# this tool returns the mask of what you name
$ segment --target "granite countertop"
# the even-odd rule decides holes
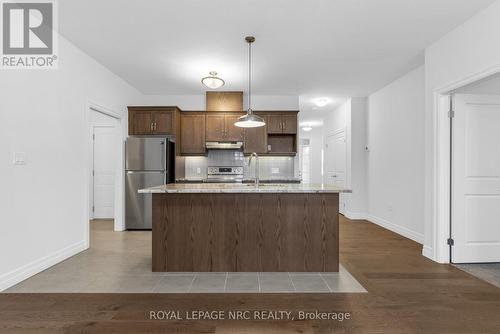
[[[259,180],[262,183],[299,183],[303,180],[301,178],[291,177],[272,177],[268,178],[263,178]],[[183,178],[175,180],[178,183],[212,183],[206,178]],[[253,178],[245,178],[241,180],[240,179],[240,183],[252,183],[256,180]]]
[[[350,190],[342,189],[332,185],[320,184],[262,184],[257,187],[253,184],[240,184],[236,183],[216,184],[170,184],[138,190],[139,193],[222,193],[347,193],[351,192]]]

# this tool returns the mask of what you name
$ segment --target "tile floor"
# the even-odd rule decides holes
[[[151,231],[112,232],[112,221],[92,221],[91,226],[91,245],[90,249],[76,255],[4,291],[6,293],[66,293],[70,292],[89,293],[360,293],[367,292],[355,278],[341,265],[339,273],[155,273],[151,272]]]
[[[500,263],[481,263],[479,264],[456,264],[455,266],[464,271],[495,286],[500,288]]]

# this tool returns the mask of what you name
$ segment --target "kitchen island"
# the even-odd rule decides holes
[[[141,190],[139,192],[152,194],[152,213],[153,217],[152,236],[152,271],[160,272],[337,272],[339,268],[339,226],[338,221],[339,193],[347,191],[329,185],[313,184],[269,184],[256,186],[252,184],[169,184]]]

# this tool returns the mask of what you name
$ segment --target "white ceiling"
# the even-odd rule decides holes
[[[424,48],[495,0],[254,0],[250,1],[224,0],[201,1],[189,0],[168,1],[162,0],[65,0],[59,2],[60,31],[64,36],[145,94],[202,94],[205,90],[199,79],[215,69],[227,83],[223,90],[246,90],[247,70],[247,46],[243,38],[250,34],[256,37],[254,48],[254,93],[274,95],[301,95],[301,107],[312,113],[312,104],[306,102],[317,97],[329,97],[332,101],[324,110],[334,107],[350,96],[364,96],[384,86],[401,75],[423,63]]]

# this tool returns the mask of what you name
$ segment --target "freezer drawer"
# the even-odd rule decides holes
[[[163,171],[167,169],[166,165],[167,151],[167,138],[128,137],[125,146],[126,150],[126,154],[125,169],[133,171]]]
[[[125,223],[126,229],[152,229],[152,194],[140,194],[136,192],[141,189],[165,184],[167,174],[164,172],[133,172],[129,171],[126,173],[125,198]]]

